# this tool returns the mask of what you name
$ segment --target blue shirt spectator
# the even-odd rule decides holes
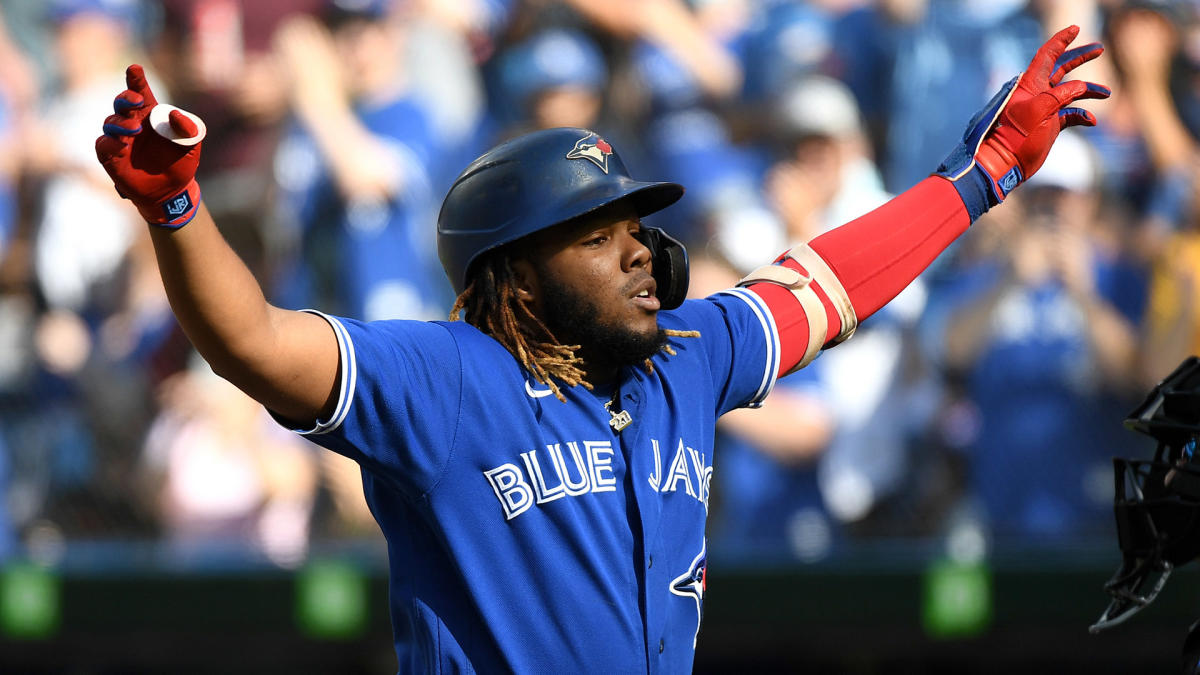
[[[990,529],[998,535],[1057,537],[1099,532],[1111,527],[1111,456],[1125,454],[1133,440],[1120,431],[1119,421],[1130,405],[1116,386],[1125,375],[1114,374],[1112,354],[1126,352],[1144,308],[1146,281],[1142,269],[1091,241],[1073,238],[1041,219],[1032,217],[1009,237],[1007,252],[966,267],[936,287],[928,320],[944,335],[944,360],[958,375],[976,418],[960,439],[969,464],[969,489]]]
[[[380,59],[379,53],[399,53],[405,28],[388,21],[385,2],[329,12],[325,26],[306,16],[289,21],[280,30],[275,41],[289,81],[295,120],[276,154],[275,169],[281,192],[281,223],[290,230],[292,253],[275,276],[274,300],[288,307],[327,306],[369,320],[390,318],[443,319],[453,299],[434,255],[433,228],[436,212],[430,177],[438,172],[433,162],[442,150],[425,108],[405,84],[401,59]]]
[[[1006,81],[1025,68],[1029,56],[1042,41],[1042,27],[1023,7],[1024,2],[965,3],[952,0],[931,0],[916,16],[888,17],[884,8],[874,7],[845,16],[836,30],[833,61],[858,97],[871,126],[886,130],[886,147],[883,158],[886,190],[899,193],[926,177],[962,135],[965,123]]]
[[[818,483],[819,456],[799,457],[789,460],[767,451],[736,431],[719,426],[715,450],[714,479],[714,510],[710,527],[714,550],[726,551],[740,560],[761,564],[771,560],[812,562],[829,556],[842,535],[837,524],[825,506]],[[808,367],[779,381],[772,396],[802,396],[818,408],[824,407],[820,379],[820,359]],[[808,424],[808,420],[796,419],[795,424]]]
[[[286,265],[275,283],[277,301],[292,307],[323,306],[339,307],[350,314],[373,318],[441,318],[451,303],[448,284],[433,258],[432,228],[428,227],[435,212],[426,168],[433,141],[424,110],[406,97],[379,105],[358,107],[355,112],[362,125],[387,148],[403,175],[403,190],[387,201],[348,201],[338,190],[313,140],[300,125],[292,128],[281,144],[277,165],[286,211],[294,214],[300,240],[299,256]]]

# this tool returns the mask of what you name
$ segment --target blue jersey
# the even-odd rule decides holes
[[[652,374],[640,367],[624,367],[618,383],[608,391],[564,388],[565,404],[536,382],[499,343],[464,322],[360,321],[329,317],[341,350],[341,389],[334,415],[306,432],[314,442],[357,460],[362,465],[366,498],[389,544],[390,610],[402,672],[690,672],[703,609],[706,563],[705,533],[716,417],[731,409],[760,403],[774,384],[779,352],[776,328],[762,301],[749,290],[732,290],[659,314],[660,327],[701,332],[700,338],[671,338],[676,355],[656,354]],[[629,414],[633,422],[618,433],[610,423],[617,408]]]

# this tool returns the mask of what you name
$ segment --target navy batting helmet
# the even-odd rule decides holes
[[[474,161],[458,176],[444,200],[438,219],[437,237],[439,256],[455,292],[461,294],[469,283],[472,267],[483,253],[533,233],[592,212],[620,200],[627,200],[642,217],[674,204],[684,193],[682,186],[667,182],[643,182],[632,179],[614,149],[594,131],[577,128],[557,128],[533,132],[500,144]],[[643,228],[642,242],[651,250],[660,303],[665,310],[677,307],[685,297],[688,279],[686,254],[681,244],[657,228]]]

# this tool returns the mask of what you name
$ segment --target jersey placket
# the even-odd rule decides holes
[[[643,374],[631,368],[632,376],[622,382],[619,400],[625,411],[629,412],[633,422],[616,436],[627,467],[626,489],[632,491],[630,504],[637,512],[629,514],[631,526],[636,526],[639,535],[633,557],[642,564],[638,574],[641,607],[644,625],[648,672],[659,672],[662,668],[665,635],[664,590],[667,586],[659,582],[660,573],[656,573],[655,564],[661,515],[661,497],[649,482],[659,469],[654,465],[655,457],[651,450],[650,423],[645,414],[647,409],[646,388]]]

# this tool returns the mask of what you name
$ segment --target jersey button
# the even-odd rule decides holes
[[[660,655],[664,651],[665,647],[665,641],[662,639],[660,639],[659,647],[659,651]]]

